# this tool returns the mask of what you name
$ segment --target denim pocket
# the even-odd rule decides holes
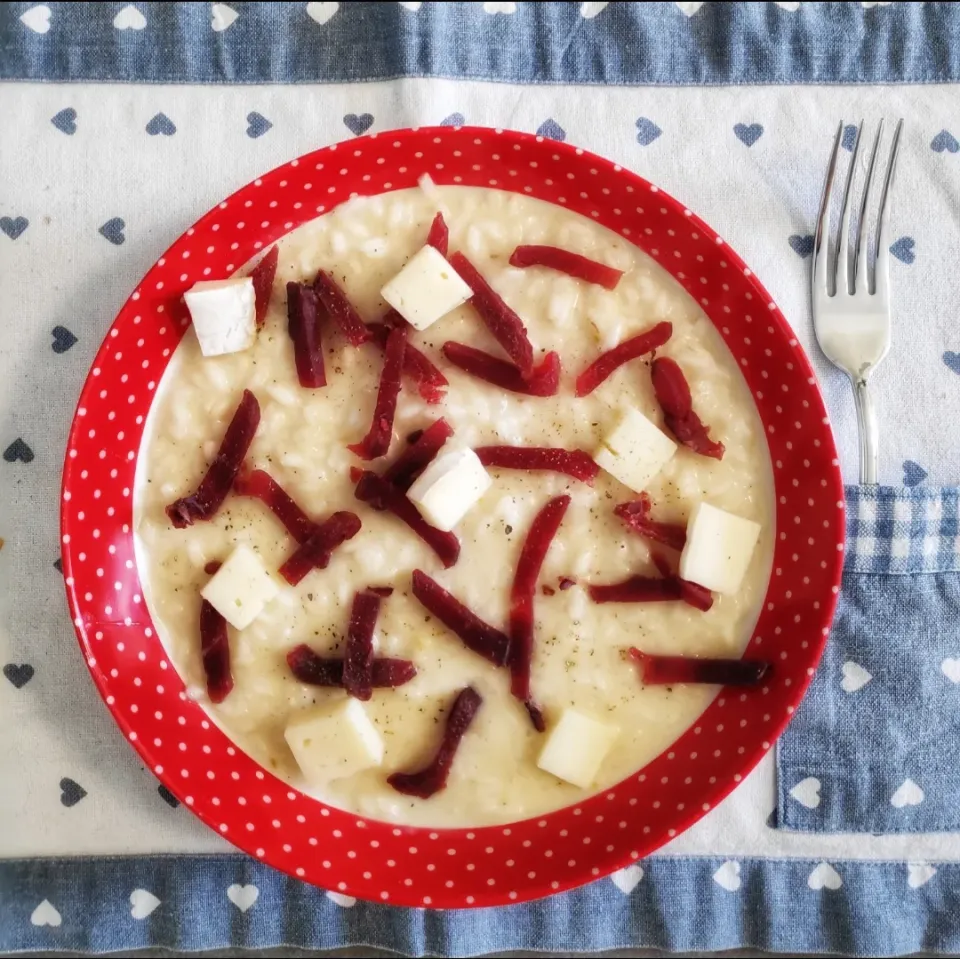
[[[821,665],[802,704],[778,746],[778,827],[802,831],[863,833],[951,831],[960,828],[960,540],[958,536],[958,488],[847,487],[847,554],[836,619]]]

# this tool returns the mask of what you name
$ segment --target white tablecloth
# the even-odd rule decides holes
[[[373,130],[436,123],[457,112],[470,123],[535,130],[550,117],[575,142],[643,174],[703,216],[741,253],[776,298],[817,367],[832,415],[848,481],[856,478],[856,430],[847,380],[823,362],[812,340],[806,290],[807,264],[788,241],[812,233],[823,173],[837,121],[905,117],[904,139],[893,201],[892,233],[903,259],[893,261],[894,347],[876,377],[881,433],[881,480],[899,485],[908,460],[929,474],[927,484],[960,480],[960,356],[955,273],[960,259],[960,154],[930,148],[941,129],[957,123],[955,86],[671,88],[528,87],[429,79],[353,85],[216,87],[23,84],[0,85],[0,217],[9,218],[0,241],[0,450],[22,437],[36,458],[0,464],[0,663],[32,665],[35,675],[22,688],[0,679],[0,857],[229,850],[229,846],[182,808],[174,811],[157,796],[157,783],[120,735],[94,690],[73,636],[57,570],[59,481],[65,438],[79,389],[98,344],[137,279],[195,218],[250,179],[293,156],[351,135],[344,118],[373,115]],[[775,803],[771,757],[735,794],[665,852],[835,859],[960,860],[960,835],[826,836],[789,834],[764,825]],[[65,353],[53,351],[51,330],[61,325],[78,339]],[[735,124],[761,124],[763,133],[749,147],[734,134]],[[145,127],[162,112],[176,132],[147,134]],[[259,137],[247,135],[253,112],[271,124]],[[77,796],[68,778],[87,794],[69,807],[60,800]],[[642,117],[662,131],[646,145],[651,128]]]

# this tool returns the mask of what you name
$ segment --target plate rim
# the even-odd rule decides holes
[[[838,494],[838,506],[843,506],[843,487],[836,447],[822,394],[807,356],[797,341],[792,329],[762,284],[740,257],[713,229],[674,197],[632,170],[571,144],[549,140],[543,136],[495,128],[469,126],[455,127],[416,127],[380,132],[336,143],[310,152],[278,166],[245,184],[207,211],[168,246],[155,265],[146,270],[130,295],[121,306],[106,332],[82,387],[71,422],[61,480],[60,529],[64,579],[72,622],[83,654],[98,691],[118,726],[157,779],[213,830],[218,832],[217,819],[205,805],[195,806],[169,774],[155,771],[154,756],[148,743],[137,735],[138,722],[123,712],[110,693],[111,685],[105,673],[97,667],[88,630],[92,627],[83,621],[78,591],[73,586],[73,550],[70,539],[75,526],[68,505],[72,488],[75,482],[77,440],[82,424],[84,405],[88,397],[95,389],[95,371],[110,354],[110,341],[118,327],[124,322],[141,286],[167,255],[229,204],[289,167],[308,163],[339,149],[356,148],[377,139],[393,137],[400,141],[422,138],[465,136],[474,135],[478,137],[502,136],[505,141],[540,144],[550,142],[559,155],[567,159],[585,157],[591,163],[608,168],[608,172],[634,181],[636,186],[656,195],[674,216],[681,216],[723,248],[724,255],[763,302],[769,305],[768,318],[777,330],[778,337],[789,344],[823,415],[822,432],[828,439],[827,454],[831,455],[832,466],[826,479],[828,486]],[[412,893],[407,897],[400,888],[390,898],[391,904],[437,908],[476,908],[493,905],[503,905],[534,900],[579,886],[628,866],[641,857],[638,853],[626,851],[630,843],[624,843],[617,860],[618,864],[611,867],[606,862],[600,871],[583,866],[575,881],[549,882],[545,878],[522,884],[523,895],[508,898],[499,888],[493,892],[478,887],[465,901],[462,890],[446,898],[439,890],[431,903],[424,903],[423,897]],[[763,748],[755,748],[744,754],[740,763],[741,774],[714,791],[716,798],[711,808],[724,799],[757,765],[783,731],[806,692],[815,668],[820,662],[830,626],[834,618],[842,570],[845,528],[841,517],[835,539],[839,537],[835,560],[830,576],[833,586],[831,595],[823,597],[824,606],[819,617],[825,624],[821,638],[809,654],[813,668],[808,669],[806,677],[798,682],[793,697],[795,703],[778,720],[771,723],[769,741],[764,741]],[[676,818],[677,826],[649,849],[648,844],[637,839],[635,844],[646,849],[645,855],[682,833],[705,815],[707,810],[691,809]],[[601,797],[606,789],[568,807],[530,819],[489,827],[474,827],[474,831],[501,830],[539,819],[545,820]],[[466,833],[470,827],[452,829],[402,826],[400,831],[407,836],[431,833]],[[317,211],[260,245],[265,248],[301,225],[323,214]],[[272,866],[300,879],[305,877],[284,865],[264,859]],[[773,516],[778,520],[776,469],[772,469],[774,488]],[[644,769],[660,759],[688,734],[689,730],[670,745]],[[244,852],[252,855],[251,849],[237,840],[237,836],[227,836],[229,840]],[[676,280],[677,276],[668,263],[652,258]],[[705,716],[723,696],[719,693],[700,715]],[[761,422],[765,419],[748,384],[748,389]],[[523,194],[520,189],[511,189],[508,181],[495,188]],[[135,473],[142,446],[141,436],[133,462]],[[765,605],[770,592],[773,575],[772,567],[764,598]],[[718,331],[721,327],[707,309],[701,307]],[[276,780],[288,794],[292,796],[292,787],[280,780]],[[650,255],[648,251],[636,240],[627,237],[628,241]],[[349,198],[344,197],[322,212],[328,212]],[[366,818],[345,812],[346,817],[360,820]],[[773,467],[773,457],[768,438],[767,449]],[[440,185],[446,185],[446,176],[436,178]],[[382,823],[389,829],[394,825],[383,821],[367,820]],[[380,195],[388,190],[374,190],[371,195]],[[678,280],[688,294],[694,296],[686,285]],[[238,266],[242,266],[253,257],[246,257]],[[306,880],[320,886],[314,877]],[[152,398],[145,419],[154,403]],[[376,901],[372,896],[358,896]],[[617,787],[610,787],[610,795]],[[235,752],[243,754],[238,746]],[[173,676],[179,677],[174,668]]]

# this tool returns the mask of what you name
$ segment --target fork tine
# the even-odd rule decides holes
[[[882,295],[886,293],[889,264],[889,251],[882,239],[886,232],[889,220],[889,211],[887,207],[888,194],[896,164],[903,121],[899,119],[892,138],[886,171],[880,197],[877,221],[877,227],[873,249],[872,267],[868,265],[868,289],[871,294],[878,292],[878,277]]]
[[[831,153],[823,188],[815,236],[811,277],[814,294],[819,286],[832,296],[835,291],[835,269],[830,273],[829,266],[830,257],[829,220],[830,200],[840,144],[842,140],[844,123],[840,120]],[[827,256],[821,256],[821,245],[825,235],[827,242]],[[833,283],[833,292],[830,291]]]
[[[851,214],[848,201],[850,196],[852,183],[854,178],[864,123],[862,119],[858,127],[852,151],[843,192],[840,216],[841,223],[840,230],[836,246],[831,249],[834,255],[832,270],[834,277],[834,294],[836,290],[836,274],[841,250],[844,251],[847,268],[845,272],[846,287],[849,294],[854,292],[849,266],[850,230]]]
[[[861,197],[855,244],[852,250],[848,250],[848,284],[850,289],[856,290],[858,280],[867,277],[868,261],[871,252],[870,244],[863,242],[864,234],[867,229],[866,216],[868,199],[872,188],[876,160],[884,126],[883,118],[880,119],[871,151]],[[868,278],[868,292],[873,292]]]

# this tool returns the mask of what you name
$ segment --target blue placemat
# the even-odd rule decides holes
[[[960,919],[954,891],[960,883],[960,865],[931,866],[881,862],[833,864],[803,859],[792,860],[659,857],[636,864],[627,875],[528,905],[469,911],[402,910],[360,902],[346,905],[324,893],[241,856],[206,856],[0,862],[0,891],[15,889],[0,925],[0,950],[72,950],[110,952],[157,946],[190,951],[229,947],[263,948],[281,945],[318,949],[365,945],[414,956],[473,956],[512,950],[583,952],[650,947],[685,953],[751,947],[775,952],[868,956],[902,955],[927,950],[951,954],[960,951]]]
[[[521,83],[686,84],[951,82],[960,78],[960,11],[951,3],[713,3],[566,2],[407,2],[233,3],[4,3],[0,8],[0,77],[7,79],[259,83],[344,82],[414,76],[491,80]]]

